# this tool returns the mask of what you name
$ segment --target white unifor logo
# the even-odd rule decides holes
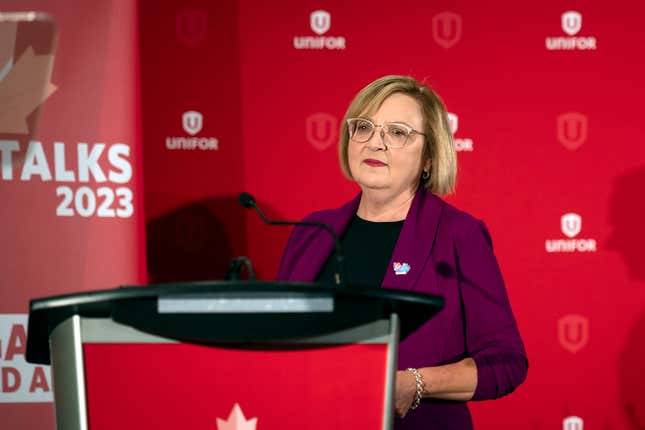
[[[460,152],[464,151],[468,152],[472,152],[474,149],[474,144],[472,138],[458,138],[454,136],[458,130],[459,126],[459,117],[455,114],[447,111],[447,119],[449,127],[454,139],[454,143],[456,151]]]
[[[561,216],[561,230],[564,235],[570,238],[574,238],[580,233],[581,229],[581,222],[582,224],[581,216],[575,213],[568,213]]]
[[[323,10],[317,10],[310,13],[310,28],[315,35],[310,35],[294,36],[293,42],[295,49],[302,50],[342,50],[346,49],[346,39],[342,36],[334,36],[324,35],[331,29],[331,14]]]
[[[568,416],[570,417],[566,417],[563,421],[563,430],[583,430],[584,426],[584,422],[582,418],[575,416]]]
[[[331,16],[329,12],[322,10],[316,10],[310,14],[310,24],[312,31],[319,35],[323,35],[325,33],[330,29],[331,23]]]
[[[203,116],[200,112],[196,111],[185,111],[182,116],[182,125],[185,132],[193,136],[200,132],[202,128],[203,124]]]
[[[449,124],[450,130],[453,135],[457,132],[458,128],[458,121],[459,123],[458,117],[456,114],[448,112],[447,115],[447,119]]]
[[[561,19],[562,30],[570,36],[574,36],[576,34],[581,30],[582,24],[582,16],[579,12],[575,11],[568,11],[562,14]]]
[[[598,49],[596,36],[579,36],[578,34],[582,27],[582,14],[576,11],[567,11],[561,14],[561,27],[565,35],[563,36],[556,36],[546,37],[545,42],[546,49],[551,51],[574,50],[593,51]]]
[[[564,213],[560,219],[560,227],[561,231],[566,238],[547,239],[545,242],[545,248],[548,253],[557,253],[564,252],[568,253],[579,252],[597,252],[597,241],[592,238],[583,238],[577,237],[581,230],[582,224],[582,220],[581,216],[575,213]]]
[[[191,137],[183,136],[170,136],[166,137],[166,148],[169,150],[195,150],[199,149],[204,151],[219,150],[219,142],[216,137],[202,136],[195,136],[203,129],[203,115],[197,111],[185,111],[182,116],[182,129]]]

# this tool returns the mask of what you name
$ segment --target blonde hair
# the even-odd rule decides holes
[[[358,93],[350,104],[344,117],[341,126],[339,148],[339,156],[341,168],[346,177],[353,179],[349,166],[348,156],[349,134],[346,119],[374,113],[379,108],[386,98],[395,93],[405,94],[417,100],[421,108],[425,135],[422,165],[430,158],[430,174],[428,179],[421,179],[423,187],[440,196],[454,192],[456,182],[457,168],[456,153],[452,134],[450,130],[445,107],[438,95],[430,88],[411,77],[406,76],[388,75],[380,78],[367,85]]]

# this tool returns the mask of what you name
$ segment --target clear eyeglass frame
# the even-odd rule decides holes
[[[350,140],[359,143],[364,143],[370,140],[376,131],[377,126],[381,128],[380,134],[383,143],[389,148],[402,148],[408,143],[410,135],[417,134],[425,136],[425,134],[418,131],[405,123],[389,122],[378,125],[367,118],[358,117],[356,118],[350,118],[346,119]],[[359,138],[355,130],[362,122],[372,129],[363,133],[368,133],[366,136]]]

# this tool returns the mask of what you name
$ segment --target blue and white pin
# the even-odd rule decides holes
[[[408,263],[404,262],[403,263],[399,262],[394,262],[393,264],[393,268],[396,275],[406,275],[411,269],[410,265]]]

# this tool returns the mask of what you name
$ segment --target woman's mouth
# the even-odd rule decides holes
[[[365,159],[363,162],[368,165],[372,167],[381,167],[386,166],[386,164],[378,160],[372,159]]]

